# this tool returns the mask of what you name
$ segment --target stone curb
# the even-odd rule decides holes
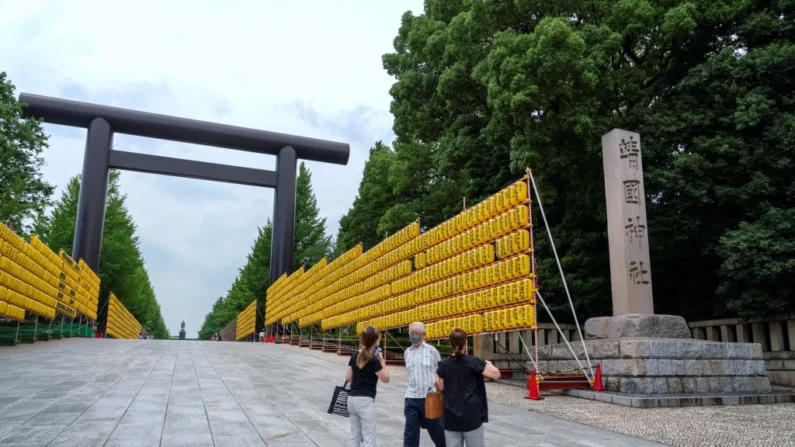
[[[795,403],[795,393],[755,394],[731,395],[681,396],[667,396],[639,397],[608,392],[597,392],[585,390],[568,390],[563,392],[564,395],[636,408],[686,407],[706,406],[741,405],[787,403]]]

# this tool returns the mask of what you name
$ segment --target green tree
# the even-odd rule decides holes
[[[293,272],[303,266],[307,268],[316,263],[329,254],[331,247],[331,239],[326,234],[326,219],[320,217],[316,198],[311,185],[311,173],[302,161],[300,166],[296,186],[296,201],[294,247]]]
[[[371,148],[369,158],[365,164],[363,175],[358,194],[351,209],[341,218],[336,243],[335,253],[340,254],[361,242],[365,250],[373,247],[388,235],[396,232],[418,218],[423,228],[427,229],[451,217],[462,210],[464,194],[458,184],[442,175],[434,163],[433,151],[430,146],[418,143],[395,143],[395,151],[379,141]]]
[[[219,297],[214,304],[210,312],[205,317],[205,319],[199,331],[198,336],[199,340],[208,340],[213,335],[221,330],[236,315],[225,313],[224,304],[224,297]]]
[[[600,136],[616,127],[635,129],[642,133],[654,285],[658,312],[679,313],[691,318],[746,311],[723,285],[734,282],[737,262],[722,247],[737,239],[741,222],[772,237],[787,233],[772,221],[756,221],[775,208],[783,216],[793,208],[792,159],[792,79],[793,5],[791,1],[742,2],[706,1],[475,2],[427,0],[423,14],[405,13],[391,53],[383,56],[384,67],[397,81],[392,88],[396,160],[390,168],[390,182],[397,206],[370,222],[380,224],[385,216],[415,213],[428,225],[456,209],[462,195],[477,202],[520,176],[526,167],[533,168],[576,304],[586,316],[610,313],[610,293]],[[539,224],[537,250],[546,297],[554,304],[565,303],[551,251]],[[775,263],[763,283],[751,283],[743,296],[763,296],[793,273],[785,263]],[[769,240],[786,253],[786,239]],[[755,254],[758,259],[776,258],[765,249]],[[777,288],[786,299],[786,286]]]
[[[350,210],[340,219],[340,226],[337,237],[335,253],[339,255],[352,248],[361,242],[366,250],[377,244],[384,237],[385,228],[379,228],[379,221],[397,200],[392,187],[389,183],[389,169],[395,162],[395,154],[393,150],[379,141],[370,150],[369,158],[365,164],[358,194]]]
[[[0,72],[0,220],[19,234],[26,234],[30,229],[30,221],[43,213],[49,202],[55,188],[43,180],[40,170],[44,163],[42,155],[43,150],[48,147],[47,138],[40,123],[36,120],[23,117],[22,106],[14,96],[14,85],[8,80],[5,72]]]
[[[795,288],[791,279],[795,268],[795,209],[783,210],[774,207],[753,223],[741,222],[736,230],[729,231],[720,240],[719,252],[722,262],[719,273],[724,280],[718,289],[719,295],[725,299],[724,304],[729,312],[747,316],[762,316],[790,311],[795,300]]]
[[[136,226],[126,206],[126,196],[120,192],[120,174],[116,171],[110,171],[99,271],[101,283],[99,309],[104,308],[111,291],[115,294],[144,327],[149,332],[158,338],[168,338],[168,333],[155,294],[143,262],[136,233]],[[37,235],[52,249],[56,251],[62,248],[68,253],[72,251],[80,187],[80,176],[74,176],[68,183],[61,196],[56,202],[50,216],[37,219],[34,226]]]
[[[792,263],[781,259],[792,256],[791,235],[795,223],[791,218],[795,202],[795,184],[791,174],[795,161],[795,80],[795,33],[791,24],[794,17],[792,3],[771,2],[741,11],[726,26],[731,38],[704,62],[696,66],[651,108],[638,115],[639,129],[646,138],[647,188],[654,199],[649,216],[652,234],[652,264],[658,285],[655,289],[672,298],[662,303],[662,310],[685,312],[696,316],[725,315],[760,316],[795,310],[795,302],[790,279],[795,272]]]

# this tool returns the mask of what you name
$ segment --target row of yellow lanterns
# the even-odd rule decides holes
[[[0,224],[0,287],[4,288],[5,302],[12,306],[12,313],[17,312],[13,309],[18,307],[43,317],[53,319],[57,311],[70,317],[75,315],[75,306],[83,314],[95,320],[97,296],[92,296],[93,276],[88,277],[90,270],[86,267],[82,274],[77,272],[79,268],[70,257],[61,251],[61,258],[32,234],[30,244],[4,225]],[[69,297],[64,296],[68,289],[71,293]],[[81,279],[86,275],[86,280]],[[79,300],[80,304],[74,301]]]
[[[419,304],[426,303],[465,292],[484,288],[523,277],[529,277],[530,269],[530,259],[528,255],[522,254],[473,271],[434,283],[394,297],[375,305],[383,307],[379,309],[392,308],[397,309]],[[358,317],[354,314],[343,318],[336,318],[327,322],[326,327],[335,327],[353,322]],[[299,319],[299,325],[303,326],[322,320],[328,320],[339,315],[327,313],[325,317],[313,315],[305,319]],[[525,285],[530,282],[520,282]],[[346,309],[349,314],[351,309]]]
[[[112,292],[109,298],[106,330],[106,334],[110,335],[116,338],[137,339],[140,333],[142,327],[140,323]]]
[[[525,205],[521,205],[516,208],[509,210],[459,234],[455,234],[448,239],[439,240],[436,245],[432,246],[424,253],[424,257],[419,261],[423,265],[430,265],[460,253],[472,247],[492,241],[511,232],[527,226],[529,222],[529,208]]]
[[[340,290],[334,290],[326,298],[316,297],[320,301],[305,307],[289,318],[298,317],[300,323],[308,323],[339,316],[342,312],[351,313],[351,307],[366,301],[358,299],[348,305],[334,306],[341,302],[351,301],[363,292],[380,284],[373,277],[379,266],[400,261],[400,256],[413,250],[420,250],[427,245],[437,245],[424,252],[418,253],[417,257],[426,258],[433,263],[449,255],[497,238],[514,230],[527,226],[529,212],[525,204],[528,200],[527,183],[523,180],[513,184],[466,211],[420,236],[418,222],[413,223],[365,253],[364,259],[356,259],[357,264],[383,255],[374,266],[366,265],[352,277],[359,283],[348,293],[334,296]],[[509,263],[491,266],[483,272],[468,272],[458,281],[432,286],[441,287],[443,294],[463,288],[469,290],[516,277],[516,272],[529,274],[529,259],[515,258]],[[493,261],[494,246],[488,245],[491,249],[491,260],[480,260],[483,253],[488,257],[489,248],[477,249],[475,254],[456,258],[422,276],[414,275],[398,282],[403,287],[415,287],[424,282],[448,275],[459,273],[475,266]],[[520,230],[517,237],[500,239],[501,253],[508,257],[526,246]],[[339,315],[329,317],[327,312],[316,315],[329,306]],[[341,282],[336,288],[349,292],[345,288],[349,287],[350,280]],[[288,310],[298,306],[294,302]],[[440,293],[431,291],[432,296]]]
[[[270,311],[272,316],[267,320],[290,320],[301,319],[307,315],[312,322],[324,318],[325,314],[313,315],[338,303],[348,300],[366,291],[392,281],[401,276],[408,275],[411,271],[411,261],[400,262],[400,260],[410,256],[423,249],[425,245],[417,237],[419,233],[419,222],[414,222],[366,253],[364,257],[355,260],[363,263],[364,258],[374,256],[387,248],[391,250],[369,265],[365,264],[345,279],[334,283],[334,287],[329,290],[324,289],[319,295],[312,296],[314,303],[309,306],[300,306],[300,300],[289,307],[286,312],[281,312],[281,307]],[[396,261],[400,263],[383,271],[379,270],[385,267],[392,266]],[[291,309],[304,307],[294,314]],[[305,301],[309,296],[302,297]],[[343,311],[350,307],[346,306]]]
[[[430,230],[426,233],[430,239],[431,245],[448,239],[492,218],[509,209],[526,202],[528,198],[528,191],[526,182],[522,180],[511,185],[445,222]]]
[[[303,314],[299,320],[304,316],[308,316],[310,321],[314,322],[324,318],[323,310],[342,302],[349,300],[369,291],[381,286],[387,285],[399,277],[408,275],[411,271],[411,261],[404,261],[382,272],[376,274],[362,281],[354,282],[346,288],[311,305],[305,311],[301,311],[299,315]],[[292,316],[289,318],[293,319],[296,317]]]
[[[447,338],[452,331],[458,328],[463,330],[469,335],[475,335],[481,333],[486,333],[528,329],[535,329],[535,305],[528,304],[486,312],[444,319],[426,324],[426,338],[430,340]],[[357,323],[357,332],[361,332],[368,326],[373,326],[380,330],[384,330],[396,327],[405,327],[413,321],[421,321],[421,318],[414,318],[410,315],[406,315],[398,320],[393,316],[385,316]]]
[[[477,291],[456,297],[418,306],[412,300],[409,294],[401,295],[388,300],[373,304],[343,315],[323,320],[324,329],[338,327],[356,321],[362,321],[370,319],[373,315],[382,315],[387,323],[387,327],[399,327],[412,321],[428,321],[476,311],[481,311],[524,303],[533,303],[534,288],[531,278],[525,278],[520,280]]]
[[[255,332],[256,316],[256,299],[238,314],[236,325],[236,340],[239,340]]]

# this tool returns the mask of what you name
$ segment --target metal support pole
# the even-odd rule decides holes
[[[72,257],[76,260],[82,258],[93,271],[98,272],[99,267],[109,175],[109,156],[113,139],[113,131],[108,122],[101,118],[95,118],[89,125],[88,130],[77,210],[77,217],[73,245]]]
[[[563,270],[560,259],[557,253],[554,241],[552,236],[551,229],[547,221],[536,183],[535,182],[531,172],[529,174],[531,184],[533,187],[533,192],[537,199],[539,207],[549,239],[550,243],[558,268],[562,281],[570,306],[575,325],[577,329],[587,362],[590,367],[590,358],[583,334],[579,323]],[[593,381],[593,375],[588,379]],[[528,193],[528,197],[532,197],[529,195],[530,191]],[[587,372],[585,377],[588,377]]]
[[[528,220],[530,224],[530,231],[531,269],[533,289],[538,290],[538,279],[537,275],[534,239],[533,217],[532,208],[532,203],[528,203]],[[534,348],[534,367],[537,375],[540,375],[540,371],[538,365],[540,361],[539,356],[538,318],[538,308],[537,304],[534,304],[533,320]],[[531,171],[527,170],[526,174],[528,178],[527,178],[526,182],[528,190],[528,200],[532,201],[532,185],[529,176],[531,175]],[[538,387],[537,382],[534,386]]]

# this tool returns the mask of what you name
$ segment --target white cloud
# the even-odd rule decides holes
[[[347,167],[308,162],[322,215],[327,218],[329,234],[336,234],[339,218],[347,211],[356,195],[368,149],[375,141],[392,139],[388,90],[394,81],[382,68],[381,55],[390,51],[404,11],[420,12],[421,0],[383,2],[363,1],[324,2],[238,1],[215,2],[175,1],[166,2],[28,1],[0,0],[0,71],[5,71],[20,91],[351,143],[351,157]],[[250,249],[257,231],[272,214],[273,193],[267,189],[123,172],[121,185],[136,223],[146,264],[170,331],[176,333],[183,318],[192,336],[215,300],[227,291]],[[117,135],[114,140],[117,149],[267,169],[274,168],[274,158],[250,153]],[[62,189],[69,178],[81,172],[85,130],[46,125],[51,147],[46,155],[45,179]]]

